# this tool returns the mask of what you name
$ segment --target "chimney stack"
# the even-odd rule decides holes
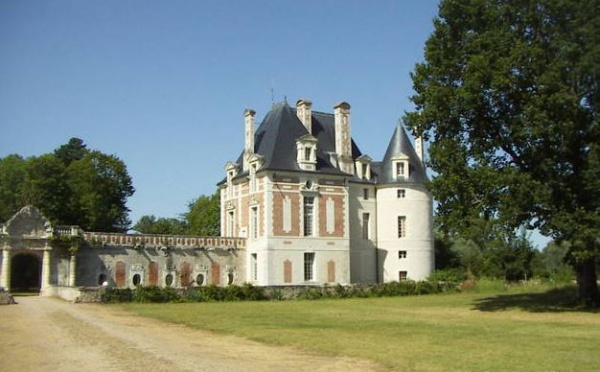
[[[354,174],[354,166],[352,156],[351,136],[350,125],[350,105],[346,102],[340,102],[334,106],[335,136],[335,150],[338,156],[339,169],[344,172],[350,174]]]
[[[312,126],[312,112],[311,108],[313,103],[309,100],[303,99],[299,99],[296,104],[296,112],[299,119],[303,124],[309,133],[311,134]]]
[[[425,153],[424,146],[424,141],[423,137],[419,135],[419,136],[415,138],[415,151],[418,158],[422,165],[424,166],[424,151]]]
[[[244,111],[245,125],[245,146],[243,162],[243,171],[249,170],[248,164],[248,160],[250,156],[254,153],[254,119],[256,112],[251,109],[247,109]]]

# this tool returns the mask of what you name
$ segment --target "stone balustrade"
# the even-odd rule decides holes
[[[113,233],[84,232],[83,235],[84,240],[93,246],[99,244],[106,246],[127,246],[162,247],[177,248],[200,249],[241,249],[245,247],[245,238],[239,238],[208,237],[186,236],[154,235],[140,235]]]
[[[58,226],[54,228],[54,234],[58,236],[81,236],[88,243],[92,246],[125,246],[134,247],[138,246],[151,247],[162,247],[192,249],[241,249],[245,248],[246,238],[216,237],[184,236],[168,235],[140,234],[107,233],[97,232],[83,232],[76,226]]]

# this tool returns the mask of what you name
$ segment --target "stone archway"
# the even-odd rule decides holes
[[[41,286],[41,278],[42,264],[40,259],[36,255],[24,253],[14,255],[11,259],[11,266],[10,287],[12,292],[40,292]]]

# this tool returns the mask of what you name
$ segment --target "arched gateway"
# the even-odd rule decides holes
[[[52,230],[49,222],[36,208],[29,206],[23,208],[8,221],[0,230],[0,247],[2,251],[1,259],[0,286],[15,291],[32,291],[39,292],[44,290],[49,284],[50,253],[51,249],[49,242],[52,235]]]

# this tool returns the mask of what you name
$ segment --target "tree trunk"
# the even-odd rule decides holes
[[[587,305],[596,307],[600,305],[600,296],[598,288],[595,257],[593,257],[575,265],[575,269],[577,277],[578,289],[578,299]]]

